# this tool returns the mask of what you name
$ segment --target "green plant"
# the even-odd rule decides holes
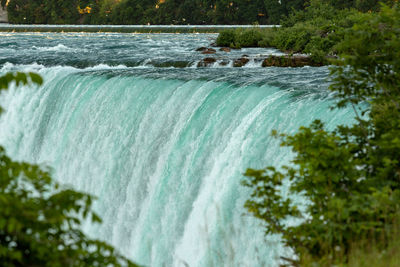
[[[220,33],[217,38],[216,43],[219,46],[224,46],[228,47],[232,45],[230,44],[234,44],[235,38],[235,30],[229,29],[230,30],[225,30]]]
[[[309,2],[308,6],[303,10],[294,11],[287,17],[282,20],[282,27],[263,30],[258,29],[240,30],[242,29],[224,31],[217,39],[217,44],[223,46],[228,46],[236,48],[257,46],[266,47],[274,47],[285,52],[309,54],[314,62],[324,64],[329,64],[328,57],[337,55],[337,50],[336,45],[343,40],[345,31],[350,28],[356,23],[367,19],[374,14],[365,13],[361,13],[354,9],[339,9],[339,7],[351,7],[355,4],[350,4],[345,1],[334,2],[318,0],[314,0]],[[272,0],[270,4],[276,5],[278,3]]]
[[[262,34],[258,29],[253,28],[251,29],[247,29],[241,32],[235,36],[235,43],[239,44],[240,47],[256,47],[258,46],[258,42],[262,40],[263,37]]]
[[[297,24],[293,27],[289,28],[283,28],[279,30],[274,39],[274,42],[277,48],[283,50],[283,51],[302,52],[310,40],[317,30],[317,28],[310,25],[302,24]]]
[[[309,54],[310,54],[312,59],[317,62],[324,62],[327,54],[329,54],[336,43],[331,38],[327,37],[322,37],[319,35],[317,35],[312,37],[309,43],[305,46],[304,51]]]
[[[252,214],[266,222],[266,232],[280,234],[285,245],[292,248],[298,257],[298,263],[304,260],[325,266],[333,264],[347,263],[352,244],[365,240],[378,241],[381,249],[387,248],[390,234],[397,228],[395,222],[400,210],[400,56],[398,48],[400,44],[400,8],[396,5],[392,8],[384,6],[379,14],[364,17],[353,27],[345,31],[343,41],[336,47],[341,56],[331,71],[332,84],[330,89],[335,92],[338,100],[336,107],[352,106],[356,115],[356,123],[350,126],[340,125],[333,131],[325,131],[323,122],[316,120],[308,127],[301,127],[296,135],[287,135],[274,132],[274,136],[281,138],[283,146],[290,146],[295,155],[290,165],[277,168],[272,166],[259,170],[248,169],[245,174],[248,178],[243,181],[244,185],[252,188],[251,198],[245,205]],[[287,183],[292,197],[282,196],[282,187]],[[299,197],[307,200],[307,204],[299,207],[293,197]],[[294,218],[300,219],[299,224],[288,224],[287,221]]]
[[[261,29],[253,28],[244,30],[239,28],[235,30],[231,29],[225,30],[221,32],[217,38],[216,43],[219,46],[226,46],[234,48],[249,47],[257,47],[259,42],[263,39],[263,35],[260,30]]]
[[[263,47],[274,47],[275,45],[274,39],[278,31],[277,28],[274,28],[270,29],[265,29],[262,33],[262,39],[258,42],[258,46]]]

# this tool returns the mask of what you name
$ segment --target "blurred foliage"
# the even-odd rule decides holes
[[[21,85],[26,85],[29,83],[33,83],[39,85],[43,84],[43,80],[40,75],[31,72],[29,73],[17,72],[15,73],[8,73],[2,76],[0,76],[0,90],[2,90],[7,89],[9,85],[13,82],[15,82],[17,86]]]
[[[290,147],[294,153],[294,158],[289,166],[272,166],[259,170],[248,169],[243,184],[252,189],[251,198],[244,204],[252,214],[266,223],[266,232],[281,235],[285,245],[292,248],[298,258],[292,262],[308,262],[308,266],[345,266],[351,259],[352,245],[367,240],[383,253],[389,247],[392,233],[398,231],[398,221],[400,205],[400,37],[400,7],[396,4],[391,8],[384,5],[380,12],[360,17],[354,26],[343,30],[343,38],[336,47],[340,58],[332,62],[336,65],[331,68],[331,89],[337,97],[336,109],[350,105],[354,109],[356,123],[350,126],[340,125],[333,131],[325,130],[323,122],[316,120],[308,127],[301,127],[295,135],[272,133],[283,141],[280,145]],[[299,205],[295,198],[305,199],[306,204]],[[297,224],[288,222],[297,218]],[[289,195],[283,194],[288,189]]]
[[[15,72],[17,73],[8,73],[2,76],[0,76],[0,91],[8,88],[11,83],[14,82],[18,86],[22,84],[22,85],[26,85],[29,83],[33,83],[38,85],[42,85],[43,81],[40,75],[31,72],[29,73]],[[2,111],[2,108],[0,105],[0,115]]]
[[[93,197],[90,195],[61,187],[51,178],[49,170],[33,164],[14,161],[6,155],[4,148],[0,147],[0,266],[118,266],[137,266],[127,259],[119,255],[113,247],[101,241],[88,238],[81,230],[81,226],[84,221],[90,220],[95,223],[100,223],[100,218],[91,209]],[[0,77],[0,90],[8,88],[10,84],[15,83],[16,85],[33,83],[39,85],[43,82],[41,77],[34,73],[22,73],[9,73]]]

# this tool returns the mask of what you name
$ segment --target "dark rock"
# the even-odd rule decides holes
[[[233,63],[233,67],[242,67],[248,63],[249,61],[249,59],[245,57],[240,57],[242,58],[236,59]]]
[[[199,62],[198,61],[197,67],[206,67],[216,62],[216,59],[214,58],[208,57],[210,58],[205,58]]]
[[[202,51],[202,54],[212,54],[216,53],[216,50],[212,48],[207,48],[207,49]]]
[[[316,62],[311,59],[311,57],[303,55],[295,55],[293,56],[287,55],[283,56],[270,56],[263,60],[262,67],[294,67],[315,66],[322,66],[323,64],[319,62]]]
[[[231,50],[231,48],[227,47],[222,47],[218,50],[226,52],[230,52]]]
[[[200,47],[195,50],[196,51],[203,51],[207,50],[207,47]]]
[[[162,62],[156,63],[158,62],[153,63],[152,65],[156,67],[169,67],[180,68],[184,68],[190,66],[190,62],[188,61],[165,61],[167,62]]]
[[[231,62],[228,60],[224,60],[218,63],[222,66],[225,66],[229,64]]]

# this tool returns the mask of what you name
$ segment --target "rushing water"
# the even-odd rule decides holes
[[[250,192],[239,184],[247,167],[260,168],[270,164],[278,165],[289,162],[292,154],[269,135],[272,129],[290,133],[320,117],[332,129],[336,124],[350,122],[353,115],[349,110],[328,110],[332,102],[327,86],[328,68],[261,68],[260,58],[268,54],[280,54],[274,49],[241,49],[228,53],[220,51],[210,57],[217,57],[217,64],[204,68],[197,68],[197,62],[206,56],[194,50],[198,47],[209,45],[217,36],[212,34],[169,34],[11,33],[0,33],[0,73],[11,71],[35,71],[43,76],[45,83],[40,87],[12,88],[1,95],[0,103],[6,110],[0,120],[0,142],[13,158],[53,166],[55,178],[62,183],[98,196],[94,209],[103,217],[103,225],[85,225],[85,232],[114,244],[122,253],[139,263],[151,266],[276,266],[278,255],[292,253],[280,244],[278,236],[265,236],[261,222],[248,215],[243,206]],[[218,64],[223,61],[231,62],[245,53],[251,60],[245,67],[239,68]]]

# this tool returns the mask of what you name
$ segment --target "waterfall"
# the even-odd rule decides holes
[[[278,165],[290,162],[291,152],[279,146],[279,141],[270,137],[271,130],[276,129],[281,132],[293,133],[302,125],[308,125],[313,119],[322,118],[330,129],[337,124],[350,121],[353,115],[350,110],[328,110],[332,102],[329,94],[312,91],[301,93],[264,83],[237,83],[216,79],[184,79],[142,75],[125,71],[123,66],[113,68],[105,66],[82,69],[64,66],[45,67],[38,65],[32,65],[21,69],[38,71],[46,81],[42,87],[11,88],[1,96],[0,103],[6,111],[0,119],[0,142],[13,158],[53,167],[53,175],[61,184],[98,196],[93,208],[102,216],[103,223],[99,225],[86,224],[84,230],[90,235],[107,241],[137,263],[152,266],[276,266],[279,254],[291,255],[291,251],[281,245],[278,236],[265,236],[262,222],[249,215],[243,207],[250,191],[239,184],[247,167],[261,168],[271,164]]]

